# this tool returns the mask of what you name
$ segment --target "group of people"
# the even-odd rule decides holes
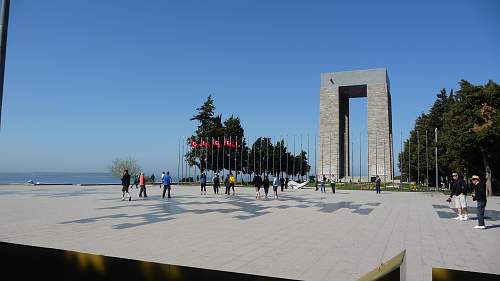
[[[452,173],[453,181],[450,188],[450,195],[446,202],[451,203],[453,199],[457,214],[456,220],[465,221],[469,220],[467,205],[467,195],[471,191],[473,201],[477,201],[478,219],[478,225],[474,227],[477,229],[485,229],[484,214],[487,201],[485,186],[477,175],[472,176],[471,180],[472,184],[470,188],[463,178],[459,177],[457,173]],[[281,186],[281,192],[288,186],[288,177],[284,178],[273,177],[272,183],[267,174],[262,178],[261,174],[256,174],[252,182],[255,188],[256,194],[256,199],[263,199],[260,191],[263,187],[265,198],[268,198],[269,188],[272,185],[274,195],[274,199],[278,199],[278,187]],[[169,172],[163,172],[161,178],[162,198],[164,198],[167,192],[167,198],[171,198],[171,192],[172,179]],[[121,179],[122,187],[122,200],[131,200],[129,189],[131,185],[131,176],[126,169]],[[333,193],[335,193],[337,178],[332,174],[329,179],[323,174],[319,181],[319,188],[322,193],[326,193],[326,185],[329,181]],[[225,195],[230,196],[232,191],[232,195],[235,196],[235,188],[236,178],[231,172],[224,180],[225,190]],[[147,198],[146,183],[146,179],[142,171],[134,182],[135,186],[139,185],[140,189],[139,197]],[[213,177],[213,191],[215,195],[219,194],[219,188],[222,180],[217,172]],[[200,176],[201,195],[206,195],[207,176],[204,171]],[[377,177],[375,183],[376,189],[376,193],[380,193],[380,187],[381,179]],[[154,181],[154,173],[150,178]]]
[[[124,170],[124,174],[123,174],[121,179],[122,191],[122,201],[126,200],[131,201],[131,196],[129,190],[131,186],[131,177],[128,170]],[[146,183],[146,179],[142,171],[139,175],[134,178],[133,184],[135,184],[137,189],[137,184],[139,185],[140,189],[139,197],[147,198]],[[167,192],[169,198],[171,198],[170,192],[172,179],[167,171],[167,173],[163,172],[161,178],[162,184],[161,182],[160,188],[163,187],[162,198],[165,198],[165,193]],[[155,175],[154,177],[154,173],[150,178],[154,184]]]
[[[235,194],[235,186],[236,180],[235,176],[231,173],[225,178],[224,182],[225,188],[225,195],[230,196],[231,194],[231,189],[233,197]],[[219,189],[221,182],[221,178],[219,175],[219,173],[215,173],[212,179],[213,185],[213,191],[215,195],[219,194]],[[205,172],[201,172],[203,173],[200,176],[200,181],[201,195],[206,195],[207,176]]]
[[[329,179],[324,175],[321,176],[319,180],[319,188],[321,192],[322,193],[326,193],[326,186],[327,182],[329,182],[331,186],[332,192],[333,193],[335,194],[336,190],[336,184],[337,180],[336,176],[332,174]],[[317,186],[315,191],[319,190]]]
[[[477,175],[473,175],[471,179],[471,186],[469,186],[462,177],[459,177],[458,173],[453,173],[452,176],[453,180],[450,189],[450,194],[447,202],[451,203],[454,198],[454,203],[456,210],[458,216],[453,219],[461,221],[465,221],[469,220],[469,217],[467,207],[467,196],[469,192],[472,194],[472,200],[477,202],[477,212],[478,224],[473,228],[480,229],[486,229],[484,218],[485,208],[487,203],[486,188]]]
[[[260,174],[256,174],[253,179],[253,183],[256,191],[256,199],[262,199],[261,195],[260,190],[263,186],[264,189],[265,195],[266,200],[268,197],[269,188],[271,184],[271,183],[268,175],[266,174],[263,179]],[[281,179],[276,176],[274,176],[272,183],[273,191],[274,195],[274,199],[278,199],[278,186],[282,185],[281,186],[282,192],[285,184],[285,180],[281,177]]]

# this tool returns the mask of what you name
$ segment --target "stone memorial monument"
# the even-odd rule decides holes
[[[350,167],[349,114],[349,98],[367,98],[368,134],[368,161],[361,164],[368,166],[368,174],[370,178],[379,176],[383,182],[393,180],[393,162],[392,115],[390,85],[386,68],[373,69],[326,73],[321,73],[320,104],[320,135],[317,159],[317,171],[319,175],[333,173],[340,179],[344,178],[346,182],[355,175],[350,175]]]

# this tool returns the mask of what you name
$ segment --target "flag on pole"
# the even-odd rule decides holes
[[[191,143],[191,147],[193,148],[197,148],[198,146],[198,142],[197,144],[196,140],[192,140]]]

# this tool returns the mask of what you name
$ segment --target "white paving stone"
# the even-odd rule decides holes
[[[452,220],[453,214],[445,201],[446,197],[440,194],[383,192],[380,196],[370,191],[352,191],[340,190],[335,194],[322,194],[309,189],[282,193],[279,200],[255,200],[252,188],[237,188],[237,197],[228,199],[223,195],[200,196],[197,187],[174,187],[172,200],[161,200],[158,186],[147,188],[151,196],[146,200],[139,199],[137,189],[132,190],[133,202],[121,201],[121,192],[118,186],[83,187],[77,186],[8,186],[0,186],[0,240],[9,242],[57,248],[173,264],[305,280],[355,280],[403,250],[407,249],[407,274],[410,281],[430,281],[432,267],[443,267],[500,274],[500,198],[489,198],[487,212],[489,229],[484,231],[472,229],[477,220],[465,222]]]

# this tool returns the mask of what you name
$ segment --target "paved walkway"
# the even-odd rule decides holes
[[[380,196],[368,191],[340,191],[336,194],[322,194],[309,189],[284,192],[278,200],[256,201],[251,188],[237,188],[236,198],[227,199],[222,195],[199,196],[198,187],[174,187],[172,200],[161,200],[159,186],[149,187],[150,197],[146,200],[137,199],[138,190],[133,190],[133,201],[120,201],[121,194],[119,186],[86,187],[70,186],[0,186],[0,240],[5,241],[181,265],[306,280],[355,280],[403,250],[407,248],[407,274],[410,281],[431,280],[431,267],[443,267],[500,274],[500,198],[489,198],[487,209],[489,230],[474,230],[475,220],[465,222],[449,219],[454,216],[445,201],[446,197],[440,194],[383,192]]]

